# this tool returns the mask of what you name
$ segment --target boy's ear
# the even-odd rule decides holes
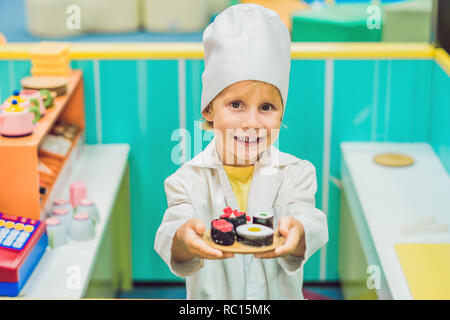
[[[208,104],[207,106],[202,112],[203,117],[208,121],[212,121],[213,115],[213,111],[211,107],[211,104]]]

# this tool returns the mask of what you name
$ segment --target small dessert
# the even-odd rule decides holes
[[[273,213],[269,212],[259,212],[253,215],[253,223],[255,224],[259,224],[264,225],[268,227],[273,229],[273,221],[274,217]]]
[[[228,246],[232,245],[235,241],[235,232],[233,224],[224,219],[215,219],[211,221],[211,238],[214,243],[221,245]]]
[[[233,210],[229,207],[227,207],[223,210],[224,214],[220,216],[221,218],[226,220],[232,223],[235,229],[239,226],[245,224],[249,221],[250,217],[247,216],[245,212],[240,211],[236,210]]]
[[[258,246],[256,247],[264,246],[273,245],[273,229],[263,225],[259,224],[245,224],[237,227],[236,230],[237,241],[238,241],[246,245],[253,246]]]

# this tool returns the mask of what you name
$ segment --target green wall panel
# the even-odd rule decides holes
[[[8,65],[8,61],[0,61],[0,101],[3,102],[11,92],[11,86],[10,84],[8,74],[9,76]]]
[[[24,77],[30,75],[30,71],[31,65],[30,61],[24,60],[9,61],[5,60],[0,60],[0,94],[1,102],[9,96],[11,95],[12,91],[17,89],[20,90],[21,88],[20,80]]]
[[[327,253],[326,272],[328,280],[338,280],[337,266],[339,235],[339,223],[340,191],[339,186],[332,182],[341,179],[340,168],[340,161],[341,157],[339,145],[343,141],[367,141],[371,139],[371,128],[373,112],[373,96],[374,92],[373,87],[376,78],[374,61],[360,60],[356,61],[346,60],[336,60],[334,63],[334,81],[332,114],[330,156],[330,173],[329,190],[329,209],[328,216],[329,242],[327,246]]]
[[[175,172],[178,167],[171,159],[171,149],[179,142],[171,140],[172,132],[179,127],[177,68],[177,61],[148,61],[144,63],[146,72],[140,82],[142,91],[146,91],[146,99],[145,104],[147,108],[141,108],[147,120],[147,124],[141,123],[141,129],[145,127],[145,134],[140,134],[136,139],[141,139],[142,145],[136,156],[136,169],[135,176],[138,183],[135,187],[137,192],[136,197],[137,215],[133,217],[132,224],[134,228],[133,243],[133,272],[135,280],[146,280],[150,279],[165,280],[172,280],[176,278],[169,270],[154,250],[154,238],[167,206],[166,198],[164,190],[164,180],[170,175]]]
[[[141,169],[147,167],[148,175],[140,175],[141,171],[135,172],[140,178],[142,186],[139,203],[144,203],[148,206],[139,211],[142,215],[133,218],[137,233],[134,237],[134,252],[135,261],[141,264],[134,263],[134,275],[136,280],[143,279],[173,280],[178,278],[173,275],[154,249],[154,239],[156,231],[160,224],[167,206],[166,196],[164,190],[164,180],[178,169],[179,165],[171,161],[171,150],[180,142],[171,140],[172,132],[179,127],[177,68],[177,61],[147,61],[147,67],[148,123],[145,138],[147,159],[140,158]]]
[[[318,188],[316,195],[316,207],[322,208],[321,201],[323,137],[323,112],[324,78],[325,74],[324,61],[320,60],[292,60],[291,65],[289,91],[283,123],[286,127],[281,127],[279,139],[275,144],[280,150],[294,155],[300,158],[310,161],[316,167]],[[314,281],[319,279],[320,257],[320,250],[309,259],[304,268],[304,281]]]
[[[185,65],[186,104],[186,128],[190,135],[189,157],[185,160],[188,160],[194,157],[204,149],[210,141],[213,136],[212,132],[201,130],[201,102],[202,80],[202,74],[204,70],[204,60],[186,60]]]
[[[94,67],[94,63],[98,63],[98,61],[95,62],[90,60],[79,60],[77,61],[72,61],[70,66],[74,69],[81,69],[83,73],[84,94],[85,102],[85,119],[86,129],[85,127],[86,142],[89,144],[93,144],[97,143],[97,119],[95,105],[96,107],[96,97],[99,93],[96,92],[96,78],[99,79],[99,74],[96,74]]]
[[[427,141],[428,135],[428,128],[430,124],[431,98],[431,70],[432,64],[430,60],[391,60],[390,81],[391,87],[388,113],[384,116],[389,120],[389,124],[386,130],[386,140],[396,142]]]

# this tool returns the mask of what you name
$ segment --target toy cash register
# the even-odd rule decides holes
[[[20,217],[10,216],[0,213],[0,296],[17,296],[45,251],[48,244],[48,239],[45,230],[45,224],[38,220]]]

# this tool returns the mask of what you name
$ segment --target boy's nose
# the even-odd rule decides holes
[[[257,111],[249,111],[244,115],[245,117],[243,121],[242,122],[242,126],[244,129],[249,128],[263,128],[263,126],[259,120]]]

